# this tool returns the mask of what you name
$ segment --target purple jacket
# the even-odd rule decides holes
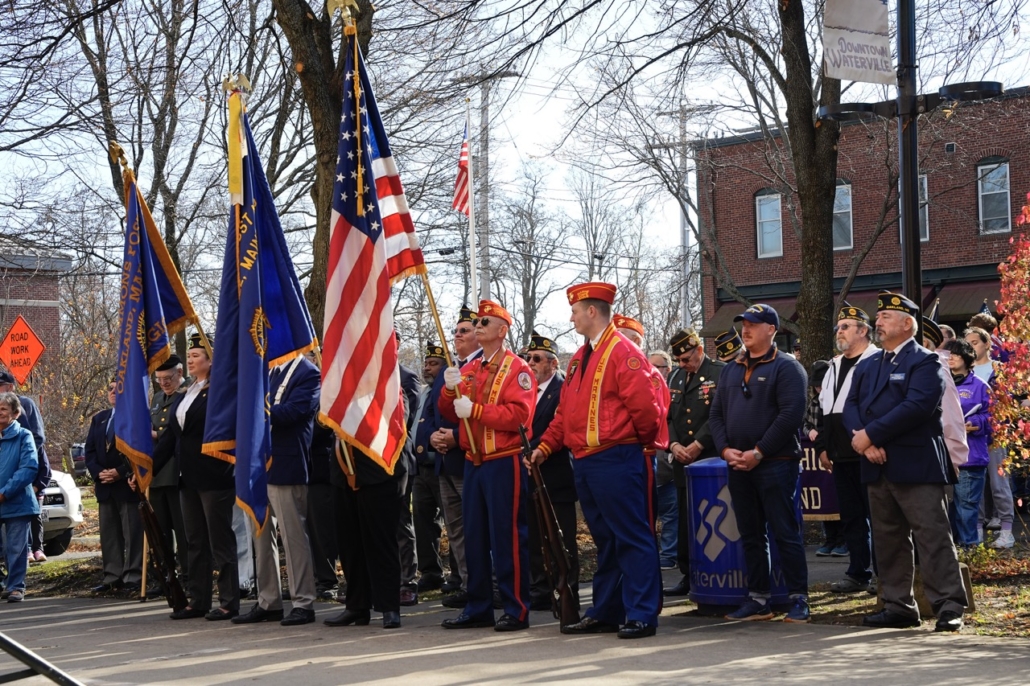
[[[985,467],[989,464],[988,447],[991,435],[989,406],[990,402],[990,387],[974,373],[970,372],[963,381],[955,383],[963,414],[966,416],[966,421],[977,429],[966,433],[969,450],[969,457],[967,463],[962,466],[966,468],[979,467]],[[970,410],[979,406],[975,411],[969,414]]]

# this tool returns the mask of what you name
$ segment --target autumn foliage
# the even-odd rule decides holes
[[[999,366],[993,394],[992,418],[996,444],[1005,445],[1008,449],[1006,465],[1010,470],[1025,471],[1030,465],[1030,409],[1024,402],[1030,393],[1030,284],[1030,240],[1022,234],[1017,238],[1011,238],[1012,254],[998,266],[1001,277],[1001,298],[998,305],[999,314],[1004,315],[999,327],[999,334],[1009,355],[1007,363]],[[1018,226],[1030,226],[1030,193],[1026,203],[1015,220]]]

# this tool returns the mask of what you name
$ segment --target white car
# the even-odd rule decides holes
[[[80,490],[70,475],[61,471],[53,470],[48,486],[43,492],[44,498],[41,513],[43,525],[44,553],[48,556],[55,556],[64,553],[70,544],[75,528],[83,522],[83,509]]]

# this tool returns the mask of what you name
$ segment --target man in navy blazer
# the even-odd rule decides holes
[[[862,457],[861,476],[868,489],[872,529],[884,609],[863,619],[866,626],[900,628],[920,625],[919,612],[913,596],[914,561],[913,538],[918,551],[925,592],[937,615],[936,631],[959,631],[966,600],[947,513],[945,485],[955,480],[943,436],[941,403],[946,383],[945,370],[937,355],[917,343],[919,308],[905,296],[885,291],[879,294],[875,328],[883,349],[860,362],[854,370],[852,385],[844,410],[844,426],[853,433],[852,446]]]
[[[269,395],[271,430],[271,463],[268,470],[268,500],[274,522],[270,519],[261,533],[255,536],[255,565],[259,592],[258,601],[248,613],[232,618],[234,625],[278,620],[284,626],[303,625],[314,621],[315,580],[311,550],[306,527],[308,476],[314,419],[319,406],[320,372],[303,354],[272,369],[269,384]],[[281,536],[287,560],[287,573],[293,610],[284,617],[276,526]]]
[[[562,448],[537,467],[548,491],[571,563],[569,582],[578,605],[579,556],[576,536],[577,526],[576,502],[577,498],[571,452],[566,448]],[[533,331],[527,350],[527,361],[537,381],[537,402],[532,422],[530,445],[535,449],[553,419],[558,406],[564,379],[557,373],[559,362],[553,341]],[[541,544],[540,529],[535,507],[528,507],[527,511],[529,528],[530,604],[532,610],[551,610],[553,589],[545,569]]]
[[[124,588],[131,593],[139,590],[142,577],[143,535],[142,521],[138,510],[139,498],[129,485],[130,467],[122,453],[115,448],[113,413],[113,407],[96,414],[92,419],[85,447],[85,465],[95,484],[95,494],[99,508],[101,550],[104,576],[102,583],[91,590],[95,593],[103,593]],[[116,398],[116,384],[112,381],[108,387],[108,401],[113,406]]]

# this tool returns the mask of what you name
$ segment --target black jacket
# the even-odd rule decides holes
[[[127,480],[131,470],[126,458],[115,446],[113,436],[108,440],[108,423],[113,411],[109,408],[97,413],[92,419],[85,446],[85,465],[95,484],[95,494],[98,502],[107,502],[113,500],[124,502],[138,502],[139,498],[130,487]],[[99,476],[100,472],[112,468],[116,469],[123,478],[112,483],[102,483]]]
[[[552,501],[557,502],[575,502],[577,498],[574,477],[571,452],[565,447],[554,453],[540,465],[540,472]],[[560,394],[564,381],[557,373],[551,380],[542,397],[538,400],[533,418],[530,445],[535,448],[539,445],[540,439],[553,419],[559,403]]]
[[[199,491],[235,489],[234,465],[221,459],[205,455],[201,451],[204,437],[208,391],[206,386],[193,401],[186,413],[184,426],[180,427],[176,414],[178,407],[187,395],[181,394],[169,409],[172,415],[168,428],[159,438],[154,453],[154,472],[158,473],[169,460],[178,459],[181,485]]]

